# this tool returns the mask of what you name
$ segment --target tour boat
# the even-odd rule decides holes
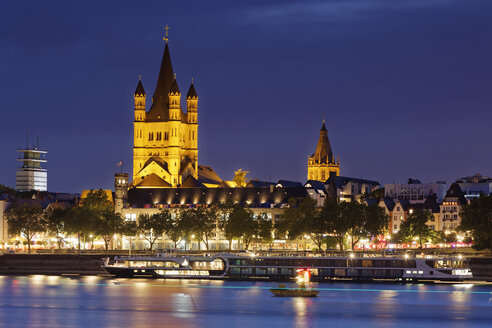
[[[312,288],[310,284],[310,279],[311,271],[308,267],[308,269],[297,269],[297,277],[296,281],[297,285],[296,287],[287,288],[284,284],[279,284],[278,288],[274,288],[270,289],[274,296],[281,297],[315,297],[319,294],[318,290]]]
[[[220,278],[225,276],[227,272],[227,262],[224,258],[217,256],[169,256],[166,254],[159,254],[156,256],[142,256],[120,257],[115,257],[111,265],[108,260],[103,267],[110,275],[121,278]]]
[[[260,256],[255,254],[227,254],[221,253],[209,256],[175,255],[165,253],[155,256],[114,257],[113,264],[105,263],[104,268],[111,276],[130,278],[201,278],[242,280],[259,279],[275,281],[287,281],[296,279],[297,270],[301,268],[310,268],[311,281],[340,280],[387,280],[406,281],[443,280],[458,281],[471,279],[472,275],[467,259],[460,257],[428,257],[392,256],[358,255],[352,254],[348,256],[320,256],[316,255],[308,256],[268,254]]]

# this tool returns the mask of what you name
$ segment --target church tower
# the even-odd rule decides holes
[[[323,121],[319,138],[315,153],[308,158],[308,180],[315,180],[319,181],[324,182],[330,177],[330,173],[334,172],[338,177],[340,169],[339,160],[335,161],[331,147],[328,137],[327,131],[324,120]]]
[[[190,176],[198,178],[198,157],[197,130],[198,126],[197,111],[198,96],[192,82],[186,98],[187,108],[186,114],[181,107],[181,94],[172,65],[166,32],[164,51],[150,110],[146,111],[146,95],[140,78],[134,94],[135,105],[134,116],[133,178],[132,186],[139,188],[160,188],[180,186]]]

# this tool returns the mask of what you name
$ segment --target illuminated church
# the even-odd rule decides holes
[[[159,73],[150,109],[146,112],[146,93],[140,79],[134,94],[135,107],[134,114],[133,179],[132,186],[138,188],[157,188],[181,186],[188,179],[198,179],[198,127],[197,110],[198,96],[192,81],[186,96],[186,113],[181,106],[181,94],[172,65],[166,36],[166,42]]]

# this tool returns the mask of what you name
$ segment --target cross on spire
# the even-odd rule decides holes
[[[168,41],[168,30],[170,29],[168,25],[166,24],[165,28],[164,26],[165,33],[165,37],[164,35],[163,39],[166,43],[167,45]]]

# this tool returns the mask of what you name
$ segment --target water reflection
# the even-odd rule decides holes
[[[194,304],[193,303],[192,297],[193,296],[182,293],[176,293],[172,295],[174,311],[176,312],[174,315],[179,318],[189,318],[193,317]]]
[[[414,327],[463,326],[463,322],[470,325],[487,327],[492,319],[491,286],[460,285],[402,285],[326,283],[317,285],[321,291],[318,298],[277,298],[272,296],[268,289],[277,284],[265,282],[247,282],[187,280],[104,279],[97,277],[72,278],[53,276],[28,276],[24,277],[0,277],[0,324],[8,322],[10,327],[90,327],[94,326],[117,327],[154,327],[158,326],[181,327],[198,327],[202,326],[223,327],[300,327],[321,326],[359,327],[388,326]]]
[[[313,300],[309,298],[307,298],[298,297],[292,299],[295,316],[295,327],[301,327],[301,328],[310,326],[309,314],[308,309],[312,304]]]

